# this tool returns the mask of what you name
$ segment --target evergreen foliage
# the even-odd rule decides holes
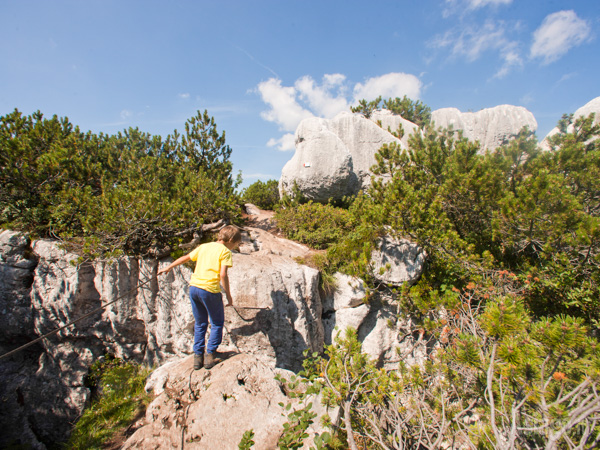
[[[269,210],[273,210],[278,204],[280,199],[279,192],[278,181],[273,179],[263,183],[260,179],[242,191],[241,195],[242,199],[245,203],[251,203],[262,209]]]
[[[421,128],[429,124],[431,120],[431,108],[420,101],[413,101],[405,95],[403,98],[396,97],[395,99],[390,98],[382,102],[382,97],[380,96],[374,100],[368,102],[364,99],[360,100],[358,106],[350,108],[353,113],[362,113],[367,119],[371,116],[373,111],[379,109],[386,109],[397,115],[416,124]]]
[[[409,366],[403,362],[410,354],[399,354],[399,368],[385,371],[362,353],[355,331],[349,330],[337,338],[324,357],[314,356],[306,360],[303,376],[307,394],[320,392],[328,405],[342,408],[341,420],[330,424],[335,439],[342,439],[347,448],[562,448],[595,448],[600,442],[600,349],[597,339],[600,316],[599,180],[600,160],[600,127],[593,124],[593,116],[574,120],[568,116],[562,119],[564,132],[551,138],[552,151],[541,152],[530,132],[524,129],[517,138],[494,152],[480,154],[479,146],[463,138],[458,132],[428,128],[410,138],[408,152],[393,144],[381,147],[373,172],[378,175],[366,195],[359,195],[348,209],[351,231],[326,242],[327,256],[321,260],[329,273],[339,270],[362,277],[373,293],[398,306],[398,318],[389,321],[399,334],[418,336],[428,355],[422,363]],[[373,281],[370,257],[376,238],[384,234],[410,239],[425,248],[429,257],[427,270],[413,286],[387,287]],[[299,212],[296,226],[310,230],[312,220],[304,225]],[[397,320],[408,315],[413,321],[410,329]]]
[[[164,139],[131,128],[115,135],[85,133],[71,124],[67,118],[46,118],[38,111],[28,117],[16,110],[0,119],[0,182],[3,186],[0,196],[0,226],[27,231],[42,237],[53,237],[68,240],[72,246],[78,243],[81,251],[89,256],[112,255],[124,253],[142,255],[174,247],[180,241],[188,239],[204,224],[224,218],[235,219],[239,214],[234,190],[239,182],[232,177],[231,149],[225,144],[225,133],[219,134],[214,121],[206,111],[187,120],[183,136],[176,131]]]
[[[305,244],[317,249],[323,249],[335,242],[341,240],[344,235],[353,229],[353,222],[352,215],[345,209],[310,201],[304,204],[297,203],[289,204],[278,209],[275,216],[279,229],[289,238]]]

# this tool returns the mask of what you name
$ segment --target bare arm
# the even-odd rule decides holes
[[[191,259],[188,253],[173,262],[168,266],[158,271],[157,276],[159,276],[164,273],[168,273],[169,271],[175,267],[188,261]]]
[[[233,306],[232,295],[231,297],[229,282],[228,274],[228,270],[229,266],[223,265],[221,267],[220,276],[220,280],[227,299],[227,303],[226,306]]]

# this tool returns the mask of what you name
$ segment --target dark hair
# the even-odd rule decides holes
[[[232,225],[228,225],[220,230],[218,236],[218,240],[222,240],[224,242],[237,242],[241,241],[241,233],[240,229]]]

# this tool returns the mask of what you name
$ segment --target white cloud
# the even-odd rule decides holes
[[[419,99],[422,84],[418,77],[410,74],[400,73],[391,73],[381,76],[368,79],[363,83],[358,83],[350,90],[346,77],[342,74],[325,74],[319,84],[311,76],[304,76],[295,81],[294,86],[283,86],[281,80],[273,78],[259,84],[256,90],[260,95],[263,101],[269,106],[268,110],[261,113],[261,117],[266,120],[278,124],[281,130],[288,133],[279,138],[273,138],[268,141],[267,145],[283,151],[295,149],[294,134],[296,128],[303,119],[316,116],[330,118],[343,111],[349,111],[351,104],[356,103],[361,99],[373,100],[379,96],[386,98],[401,97],[405,95],[413,99]]]
[[[585,42],[591,38],[591,26],[584,20],[579,18],[573,10],[565,10],[548,15],[544,20],[541,25],[533,34],[533,41],[530,52],[531,58],[543,58],[543,64],[548,64],[560,58],[572,48]]]
[[[120,116],[122,120],[126,120],[130,118],[133,114],[130,110],[125,109],[120,112]]]
[[[412,99],[419,99],[422,82],[414,75],[403,73],[390,73],[381,76],[368,79],[364,83],[357,83],[354,88],[354,101],[355,103],[362,99],[369,100],[373,100],[379,96],[381,96],[385,99],[389,98],[402,97],[405,95]]]
[[[272,138],[267,142],[267,146],[272,147],[277,147],[278,150],[284,151],[295,150],[295,135],[292,133],[287,133],[278,139]]]
[[[305,118],[313,116],[313,114],[301,106],[297,101],[297,90],[293,87],[286,87],[281,85],[281,80],[273,78],[260,83],[257,88],[264,102],[270,106],[269,110],[261,113],[261,117],[266,120],[278,124],[283,131],[294,131],[299,123]]]
[[[464,56],[468,61],[472,62],[480,58],[483,53],[490,51],[497,51],[503,63],[501,67],[494,76],[500,78],[508,74],[512,68],[523,64],[518,45],[516,41],[512,41],[506,37],[506,25],[502,22],[494,22],[489,20],[482,26],[466,26],[456,27],[448,31],[443,35],[435,37],[430,45],[435,48],[449,48],[451,52],[451,56],[457,57]]]
[[[190,94],[188,93],[182,93],[178,94],[178,97],[182,99],[188,99],[190,98]]]
[[[309,76],[302,77],[296,81],[295,86],[299,94],[299,98],[306,101],[311,110],[318,116],[327,118],[331,118],[341,111],[347,110],[351,107],[344,96],[345,90],[344,82],[346,77],[340,74],[324,75],[322,85],[316,85],[315,81]],[[331,94],[334,90],[335,95]]]

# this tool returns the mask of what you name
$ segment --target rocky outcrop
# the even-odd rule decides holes
[[[412,134],[421,132],[420,128],[414,123],[396,114],[394,114],[388,110],[384,109],[382,110],[377,110],[373,111],[369,119],[385,130],[391,133],[397,133],[397,132],[401,126],[403,134],[400,139],[403,145],[403,148],[408,148],[409,144],[409,139]]]
[[[281,194],[292,194],[295,186],[307,199],[326,203],[329,199],[338,200],[345,196],[354,195],[371,184],[371,167],[377,163],[375,156],[384,144],[396,143],[406,150],[410,135],[421,132],[417,125],[386,110],[373,111],[369,120],[360,114],[342,113],[330,120],[315,117],[302,120],[295,133],[296,150],[293,156],[282,169],[279,188]],[[526,126],[534,133],[537,128],[537,123],[532,113],[523,107],[502,105],[473,113],[463,113],[455,108],[439,109],[431,114],[436,127],[450,128],[462,131],[464,136],[470,140],[481,142],[481,152],[491,151],[513,138]],[[401,125],[403,132],[401,139],[393,135]]]
[[[339,199],[347,195],[354,195],[370,183],[370,169],[376,162],[375,155],[382,145],[395,142],[405,148],[405,143],[377,124],[361,115],[343,112],[330,120],[318,118],[310,118],[302,121],[295,132],[296,151],[293,157],[283,168],[280,180],[280,192],[290,194],[295,184],[305,197],[311,200],[325,202],[330,198]],[[398,127],[396,121],[382,115],[382,120],[395,131]],[[405,125],[405,130],[412,126]]]
[[[84,317],[71,326],[8,358],[0,359],[0,395],[4,406],[0,410],[0,424],[5,431],[0,437],[0,446],[19,445],[41,449],[67,439],[72,425],[91,398],[84,381],[91,363],[107,353],[150,365],[177,364],[191,353],[193,321],[187,290],[191,269],[181,265],[160,279],[156,277],[157,269],[169,262],[124,257],[111,261],[97,261],[75,266],[76,256],[52,241],[42,240],[30,242],[24,234],[0,232],[0,307],[4,328],[0,336],[2,354],[72,321]],[[300,370],[303,350],[321,352],[325,343],[332,343],[336,333],[350,326],[358,329],[372,356],[382,361],[382,355],[391,355],[399,342],[381,337],[389,316],[378,312],[380,307],[365,303],[365,291],[360,280],[337,274],[337,290],[328,296],[320,290],[320,275],[317,270],[295,262],[299,258],[308,260],[311,252],[307,247],[281,238],[260,228],[248,228],[239,253],[233,254],[234,266],[230,272],[230,283],[235,306],[226,310],[225,335],[220,350],[231,355],[253,355],[256,361],[244,360],[235,368],[231,368],[234,388],[240,378],[232,373],[246,364],[263,365],[271,370]],[[199,426],[196,437],[208,435],[204,420]],[[174,380],[169,372],[162,379]]]
[[[70,432],[70,425],[81,413],[91,394],[83,382],[90,366],[97,358],[107,353],[153,366],[191,354],[193,320],[187,292],[191,269],[181,265],[159,280],[155,277],[159,262],[125,257],[112,261],[100,261],[77,266],[71,263],[78,258],[51,241],[41,240],[30,243],[23,234],[2,232],[0,247],[2,254],[0,269],[3,281],[0,297],[5,325],[1,338],[3,353],[94,311],[98,311],[13,358],[0,360],[0,371],[3,381],[0,391],[5,405],[11,405],[10,411],[2,407],[2,425],[9,430],[0,440],[0,446],[20,443],[43,449],[45,443],[64,441]],[[318,290],[319,272],[298,264],[291,258],[308,253],[307,247],[278,238],[260,229],[250,229],[245,247],[251,254],[235,254],[230,287],[237,307],[228,311],[223,349],[244,353],[258,353],[272,359],[278,367],[299,370],[304,349],[321,351],[323,343],[320,300]],[[104,308],[100,306],[114,300],[119,300]]]
[[[340,273],[336,273],[334,277],[334,285],[328,295],[324,295],[323,306],[323,315],[324,343],[329,345],[334,341],[337,334],[344,331],[348,327],[359,329],[370,310],[369,306],[366,302],[366,292],[362,280]]]
[[[596,97],[585,105],[576,110],[573,114],[573,122],[574,122],[581,117],[587,117],[594,112],[595,116],[592,124],[596,125],[600,123],[600,97]],[[553,136],[561,133],[560,128],[556,127],[550,131],[540,143],[540,148],[545,151],[551,150],[549,139]],[[575,128],[572,122],[567,128],[566,132],[570,133],[574,132]]]
[[[406,282],[412,283],[420,277],[424,269],[427,257],[426,252],[420,246],[405,239],[398,239],[388,236],[384,236],[377,242],[376,247],[371,256],[372,273],[375,278],[384,283],[396,286],[400,286]]]
[[[30,340],[35,336],[33,322],[33,312],[31,306],[30,292],[33,281],[33,270],[37,264],[36,256],[30,251],[28,238],[20,233],[4,230],[0,234],[0,331],[0,350],[4,353],[11,344],[24,343]]]
[[[480,143],[482,153],[486,150],[492,151],[498,147],[506,143],[520,132],[523,127],[527,126],[532,133],[537,130],[537,122],[533,114],[523,107],[508,105],[502,105],[491,108],[484,109],[475,113],[471,112],[464,113],[455,108],[444,108],[433,111],[431,119],[436,128],[451,128],[463,131],[463,136],[471,141],[476,141]]]
[[[270,359],[246,353],[230,356],[209,371],[205,369],[194,371],[192,367],[192,356],[160,368],[153,373],[146,386],[147,391],[154,393],[156,397],[146,410],[145,418],[134,425],[136,431],[125,443],[121,449],[146,448],[179,448],[183,441],[185,448],[217,448],[230,449],[237,448],[245,431],[254,430],[255,449],[275,449],[289,413],[280,404],[286,405],[295,401],[287,396],[281,383],[274,378],[277,374],[289,379],[293,372],[275,368]],[[321,431],[318,419],[309,432],[315,433]],[[319,415],[325,414],[323,409]]]

